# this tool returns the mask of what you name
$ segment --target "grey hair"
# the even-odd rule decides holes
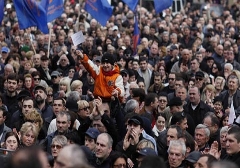
[[[107,138],[107,143],[109,148],[112,147],[113,141],[112,137],[107,133],[102,133],[98,136],[106,136]]]
[[[233,65],[230,63],[225,63],[224,68],[228,66],[229,66],[232,71],[233,69]]]
[[[71,101],[76,102],[80,100],[80,93],[77,91],[71,91],[68,96],[66,100],[67,101]]]
[[[124,109],[126,113],[129,113],[134,112],[135,108],[138,107],[139,107],[139,103],[134,99],[129,99],[131,100],[128,100],[126,104]]]
[[[228,126],[223,126],[225,127],[222,127],[220,131],[220,135],[224,133],[227,133],[229,129]]]
[[[169,153],[171,147],[181,147],[181,152],[184,157],[186,153],[186,147],[185,143],[181,140],[171,140],[169,145],[168,152]]]
[[[67,145],[68,142],[66,137],[63,135],[56,135],[52,140],[52,144],[55,142],[61,145],[62,147]]]
[[[56,119],[58,116],[62,116],[61,117],[65,115],[67,116],[67,120],[70,121],[71,121],[71,117],[69,113],[65,112],[60,112],[58,113]]]
[[[208,138],[210,136],[210,132],[209,128],[205,125],[201,124],[198,124],[195,129],[195,130],[198,129],[204,129],[205,133],[205,134]]]

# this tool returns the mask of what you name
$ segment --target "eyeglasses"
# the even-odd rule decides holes
[[[159,99],[159,102],[166,103],[168,101],[161,99]]]
[[[200,81],[204,80],[202,79],[204,78],[195,78],[195,80]]]
[[[50,78],[55,79],[57,78],[57,76],[53,76]]]
[[[39,81],[41,79],[39,78],[34,78],[34,81]]]
[[[51,145],[52,150],[53,149],[56,148],[57,149],[61,149],[63,147],[60,145]]]
[[[53,97],[53,94],[49,94],[46,96],[50,97]]]
[[[114,165],[114,168],[126,168],[127,167],[126,164],[121,164],[117,165]]]
[[[90,109],[89,105],[88,107],[85,107],[79,110],[84,110],[87,111],[85,110]]]
[[[76,71],[72,70],[69,70],[70,73],[74,73]]]
[[[175,78],[168,78],[168,80],[175,80]]]

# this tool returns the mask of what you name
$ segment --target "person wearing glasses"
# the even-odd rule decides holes
[[[62,135],[58,135],[54,137],[52,141],[51,148],[51,152],[52,156],[54,159],[55,161],[56,159],[58,156],[58,155],[64,146],[66,146],[68,142],[66,137]]]
[[[205,80],[205,76],[204,72],[200,71],[197,71],[195,74],[195,85],[199,90],[200,88],[201,94],[205,86],[205,82],[204,84]]]

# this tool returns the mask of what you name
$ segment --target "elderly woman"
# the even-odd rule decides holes
[[[226,81],[223,77],[219,76],[217,76],[214,83],[215,83],[215,89],[216,93],[215,91],[216,96],[217,96],[224,90],[225,82]]]
[[[82,81],[78,80],[74,80],[71,85],[71,87],[70,85],[71,91],[78,91],[80,95],[81,99],[81,100],[85,100],[90,101],[94,99],[94,97],[92,93],[93,92],[88,92],[88,94],[86,95],[82,95],[82,89],[83,85]]]
[[[90,107],[89,103],[85,100],[80,100],[77,102],[78,106],[78,110],[77,115],[78,113],[78,119],[80,123],[84,123],[84,120],[88,119],[86,118],[89,117],[90,113]]]
[[[37,139],[38,135],[38,129],[35,124],[28,122],[27,122],[23,124],[20,130],[20,135],[21,137],[20,138],[21,144],[24,148],[24,146],[29,147],[34,145]]]
[[[52,155],[54,159],[54,161],[57,157],[62,148],[67,145],[68,142],[66,137],[62,135],[58,135],[56,136],[52,139],[51,150]]]

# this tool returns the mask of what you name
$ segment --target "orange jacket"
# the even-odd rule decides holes
[[[120,73],[119,67],[116,64],[114,67],[113,71],[113,75],[109,76],[107,76],[103,74],[103,70],[101,66],[99,67],[96,65],[84,54],[84,56],[81,62],[86,69],[88,71],[95,81],[94,89],[93,93],[95,97],[99,96],[100,97],[104,100],[102,101],[109,101],[111,100],[112,92],[115,89],[117,89],[119,94],[118,95],[119,100],[122,100],[123,97],[125,92],[124,91],[123,79]]]

